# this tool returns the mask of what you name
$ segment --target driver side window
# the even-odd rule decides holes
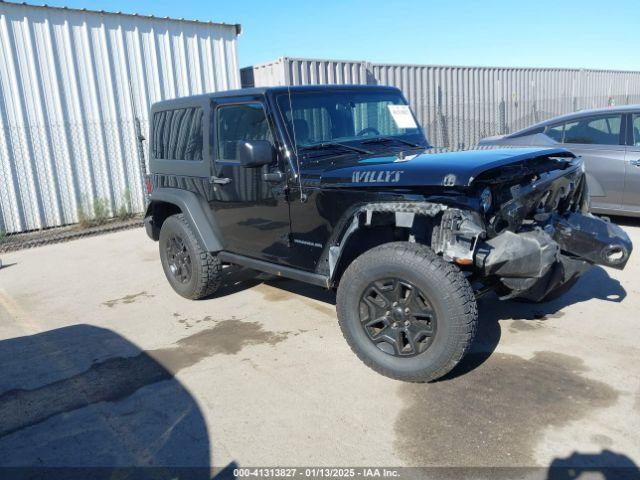
[[[238,161],[236,154],[236,147],[238,142],[248,140],[267,140],[273,145],[274,143],[273,138],[264,109],[260,102],[251,103],[219,106],[216,110],[216,137],[217,141],[216,150],[218,160],[234,161]]]

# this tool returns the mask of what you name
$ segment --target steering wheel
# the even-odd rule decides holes
[[[373,127],[368,127],[363,129],[357,133],[357,136],[364,136],[370,133],[376,135],[380,136],[380,132],[375,128]]]

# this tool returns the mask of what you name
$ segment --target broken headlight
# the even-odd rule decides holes
[[[480,205],[482,212],[486,213],[490,211],[493,201],[491,189],[487,187],[480,193]]]

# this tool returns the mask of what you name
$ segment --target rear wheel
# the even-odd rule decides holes
[[[162,225],[159,240],[160,257],[164,272],[173,289],[181,296],[191,299],[199,299],[212,294],[217,290],[221,282],[221,264],[217,256],[203,250],[196,238],[191,227],[182,214],[177,214],[166,219]]]
[[[337,291],[337,309],[339,322],[344,336],[354,352],[367,365],[376,371],[391,378],[407,381],[422,382],[437,379],[455,367],[471,345],[477,324],[477,307],[471,286],[457,267],[446,262],[427,247],[415,243],[397,242],[376,247],[357,258],[345,271]]]

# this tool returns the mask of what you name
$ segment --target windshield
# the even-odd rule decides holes
[[[368,152],[372,144],[392,144],[400,148],[415,147],[425,147],[428,142],[405,101],[399,93],[386,91],[367,91],[357,92],[344,90],[331,92],[326,91],[285,93],[278,96],[277,102],[284,118],[291,142],[295,141],[297,150],[321,152],[320,147],[336,146],[343,147],[343,151],[354,152],[353,146],[364,146],[364,152]]]

